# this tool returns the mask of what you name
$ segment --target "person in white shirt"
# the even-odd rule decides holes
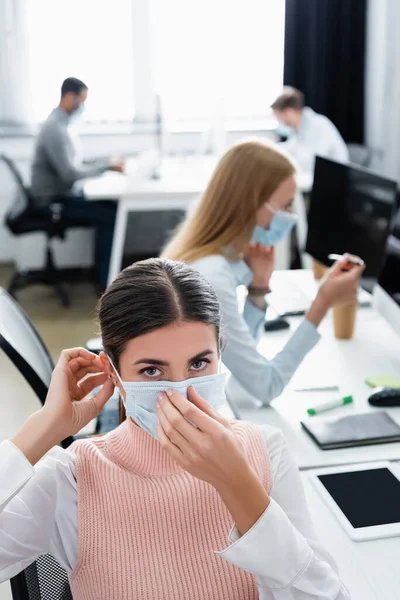
[[[145,600],[187,598],[210,600],[226,598],[226,589],[234,590],[229,600],[317,600],[349,600],[348,592],[340,580],[332,557],[322,548],[313,529],[296,464],[279,429],[225,420],[216,410],[224,400],[222,375],[218,374],[220,347],[220,313],[218,301],[210,285],[194,270],[184,264],[152,258],[122,271],[100,300],[100,323],[105,353],[99,357],[80,347],[63,351],[55,369],[44,408],[32,414],[12,440],[0,443],[0,581],[12,577],[42,554],[51,553],[68,572],[74,599],[119,600],[125,598]],[[98,414],[113,393],[114,385],[119,387],[127,418],[116,430],[100,438],[75,442],[69,451],[57,446],[64,438],[75,434]],[[87,395],[98,385],[104,385],[94,398]]]
[[[316,155],[342,163],[349,162],[349,155],[347,147],[337,128],[326,116],[314,112],[311,108],[304,106],[304,96],[302,92],[292,87],[285,87],[281,93],[271,106],[279,123],[277,133],[288,140],[284,142],[285,150],[294,157],[301,170],[307,173],[313,173]]]
[[[164,257],[189,263],[208,279],[218,296],[222,310],[223,336],[222,360],[231,373],[247,392],[264,404],[268,404],[281,393],[308,352],[315,346],[319,339],[317,328],[329,309],[335,305],[347,304],[355,301],[362,268],[353,269],[347,259],[335,265],[324,281],[303,322],[294,333],[282,351],[269,361],[256,348],[264,329],[267,295],[270,291],[270,280],[274,267],[274,245],[290,233],[296,221],[292,206],[296,191],[294,163],[275,146],[257,141],[246,141],[233,146],[222,158],[195,210],[189,215],[163,251]],[[243,312],[238,306],[237,288],[246,285],[248,293]]]

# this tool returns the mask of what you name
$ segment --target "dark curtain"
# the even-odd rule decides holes
[[[296,87],[305,94],[306,104],[317,112],[325,115],[336,125],[346,142],[364,143],[364,111],[366,19],[366,0],[286,0],[284,64],[284,84]]]

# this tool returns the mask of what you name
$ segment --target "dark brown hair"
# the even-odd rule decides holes
[[[198,272],[181,262],[176,262],[165,259],[155,258],[135,263],[122,271],[108,288],[99,301],[98,310],[103,349],[110,357],[119,371],[119,358],[128,340],[180,321],[202,322],[214,327],[218,345],[220,347],[220,308],[218,299],[212,287]],[[119,422],[124,421],[126,417],[124,405],[120,397],[119,406]]]
[[[135,263],[122,271],[108,288],[99,301],[98,310],[103,349],[112,359],[117,369],[119,369],[119,360],[127,342],[132,339],[179,321],[203,322],[214,327],[218,344],[220,337],[220,306],[216,295],[212,287],[198,272],[181,262],[176,262],[165,259],[155,258]]]
[[[274,110],[281,111],[290,108],[297,110],[303,110],[305,102],[304,94],[300,91],[295,88],[291,87],[284,87],[283,91],[273,103],[270,107]]]

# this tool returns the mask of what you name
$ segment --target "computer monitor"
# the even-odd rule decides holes
[[[360,256],[366,263],[365,277],[377,279],[381,270],[388,233],[395,208],[397,187],[397,183],[358,166],[338,163],[318,156],[315,165],[314,180],[308,219],[308,233],[306,247],[306,252],[320,262],[328,266],[332,263],[327,258],[330,253],[342,254],[347,252]]]
[[[382,269],[376,286],[374,290],[374,306],[388,321],[400,336],[400,209],[397,214],[387,241],[385,256]]]

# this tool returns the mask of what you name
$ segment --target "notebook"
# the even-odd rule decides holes
[[[398,389],[400,389],[400,378],[395,376],[377,376],[373,377],[365,378],[365,383],[371,387],[388,387]]]
[[[384,411],[351,415],[335,419],[322,419],[314,417],[301,422],[302,426],[322,450],[334,449],[400,441],[400,426]]]

